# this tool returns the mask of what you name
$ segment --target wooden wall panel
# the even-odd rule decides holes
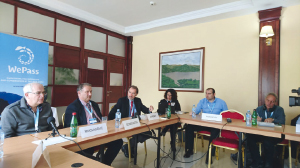
[[[123,94],[123,86],[110,86],[110,89],[113,91],[109,93],[109,102],[117,102],[119,98],[121,98]]]
[[[101,70],[87,69],[87,83],[93,84],[91,85],[94,87],[104,87],[104,71]]]
[[[124,67],[125,61],[123,60],[111,58],[110,61],[110,73],[118,73],[123,74],[124,72]]]
[[[67,85],[65,86],[61,85],[59,86],[57,85],[53,87],[53,95],[52,106],[56,107],[59,106],[66,106],[73,102],[74,100],[78,98],[77,91],[76,93],[77,86],[73,86]]]
[[[75,50],[66,48],[59,47],[55,47],[55,54],[54,58],[56,68],[57,67],[61,67],[75,69],[80,69],[80,52],[79,50]]]
[[[280,19],[279,21],[281,11],[281,7],[277,8],[259,11],[259,16],[260,22],[259,33],[263,26],[268,25],[272,26],[274,32],[274,36],[272,36],[272,46],[267,46],[265,42],[266,38],[260,36],[259,43],[259,85],[258,104],[259,106],[264,104],[264,100],[266,95],[271,92],[276,93],[279,97],[279,81],[280,59]],[[279,105],[279,99],[277,103]]]

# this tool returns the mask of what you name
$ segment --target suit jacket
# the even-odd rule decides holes
[[[115,114],[117,111],[117,109],[120,109],[121,114],[121,118],[124,118],[129,117],[129,100],[127,96],[119,99],[117,103],[111,110],[108,116],[108,120],[113,120],[115,118]],[[142,110],[143,114],[144,113],[148,114],[149,112],[149,108],[148,108],[142,104],[142,102],[140,98],[135,97],[134,100],[134,102],[136,109],[137,114],[140,115]]]
[[[84,108],[84,107],[79,99],[80,98],[78,98],[68,106],[65,112],[65,116],[64,127],[70,127],[70,125],[72,117],[72,113],[75,112],[76,112],[77,119],[78,125],[85,125],[89,123],[87,123],[86,114]],[[102,115],[99,107],[98,104],[93,101],[90,100],[91,103],[93,108],[100,119],[102,118]]]

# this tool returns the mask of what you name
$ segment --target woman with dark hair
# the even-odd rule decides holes
[[[164,95],[164,99],[161,100],[158,105],[158,110],[156,111],[160,114],[158,115],[164,115],[166,110],[167,107],[168,109],[169,102],[171,106],[171,110],[172,114],[176,111],[180,111],[181,109],[180,105],[177,99],[177,92],[173,89],[167,89]],[[173,138],[173,125],[169,125],[165,127],[164,128],[161,133],[164,137],[166,133],[170,128],[171,138],[171,145],[173,141],[172,136]],[[176,123],[175,131],[175,133],[177,129],[177,125],[181,123]]]

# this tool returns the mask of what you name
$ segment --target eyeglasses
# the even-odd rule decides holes
[[[27,92],[30,93],[37,95],[45,95],[43,96],[47,95],[47,92],[45,91],[43,92]]]

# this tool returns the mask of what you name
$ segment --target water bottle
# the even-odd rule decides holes
[[[73,112],[72,115],[72,117],[70,125],[70,137],[77,137],[77,130],[78,124],[76,114],[76,112]]]
[[[120,126],[121,116],[120,109],[117,109],[117,111],[115,115],[115,128],[119,128]]]
[[[195,105],[193,105],[192,110],[192,118],[196,118],[196,109]]]
[[[251,114],[249,109],[246,114],[246,126],[251,126],[252,125],[251,120],[252,122],[251,118]]]
[[[1,119],[1,115],[0,117],[0,158],[2,158],[4,153],[3,152],[4,137],[4,132],[2,130]]]

